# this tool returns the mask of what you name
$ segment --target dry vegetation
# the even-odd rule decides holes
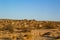
[[[0,40],[60,40],[60,22],[50,21],[43,21],[29,20],[25,20],[27,19],[21,20],[14,20],[4,19],[0,19]]]

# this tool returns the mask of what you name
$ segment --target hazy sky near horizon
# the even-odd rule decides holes
[[[5,18],[10,19],[30,19],[43,20],[49,20],[56,21],[60,21],[60,0],[0,0],[0,18],[4,18],[5,20]]]

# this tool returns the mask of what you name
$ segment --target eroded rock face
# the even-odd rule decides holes
[[[29,20],[25,20],[27,19],[23,20],[12,20],[4,19],[0,19],[0,40],[60,40],[60,22],[47,21],[43,21]]]

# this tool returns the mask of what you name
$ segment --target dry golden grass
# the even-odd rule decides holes
[[[44,21],[30,20],[25,20],[27,19],[23,20],[14,20],[4,19],[0,19],[0,40],[60,40],[60,22],[50,21]]]

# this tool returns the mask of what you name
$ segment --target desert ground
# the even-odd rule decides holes
[[[5,19],[0,19],[0,40],[60,40],[60,22],[54,21],[44,21],[30,20],[25,19],[23,20],[19,20]]]

